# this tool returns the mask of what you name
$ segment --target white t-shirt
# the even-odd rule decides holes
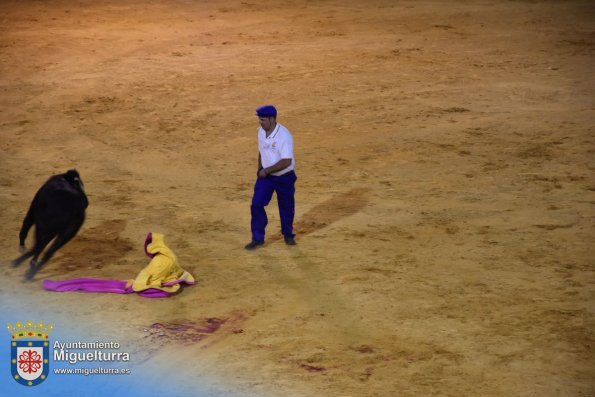
[[[293,153],[293,140],[291,134],[285,127],[278,123],[277,123],[275,128],[267,138],[266,133],[262,127],[259,127],[258,132],[258,144],[262,166],[265,168],[272,166],[282,159],[292,159],[291,165],[271,175],[280,176],[294,169],[295,161]]]

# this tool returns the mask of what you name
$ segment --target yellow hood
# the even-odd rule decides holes
[[[165,237],[163,234],[157,233],[150,233],[145,243],[145,250],[148,255],[152,258],[157,254],[165,255],[173,261],[177,261],[175,254],[166,246],[164,241]]]

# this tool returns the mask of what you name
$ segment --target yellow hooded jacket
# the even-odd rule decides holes
[[[174,282],[177,280],[192,285],[195,281],[192,275],[179,266],[176,255],[164,244],[164,235],[159,233],[150,233],[147,237],[145,245],[145,251],[152,259],[150,263],[144,268],[132,282],[132,287],[135,292],[139,292],[151,288],[156,288],[171,293],[177,292],[180,287],[180,282],[168,286],[163,284]]]

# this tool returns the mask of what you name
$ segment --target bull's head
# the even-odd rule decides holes
[[[81,191],[84,192],[84,184],[77,170],[76,169],[72,169],[67,171],[64,175],[65,179],[72,185],[77,188]]]

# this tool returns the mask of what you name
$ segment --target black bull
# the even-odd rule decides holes
[[[84,186],[79,174],[76,170],[70,170],[65,173],[50,177],[38,191],[32,201],[29,209],[24,219],[19,235],[19,244],[22,255],[13,261],[13,266],[18,266],[27,258],[32,257],[29,269],[25,276],[27,280],[31,280],[35,275],[51,258],[55,253],[59,249],[75,236],[85,220],[85,211],[88,205],[88,201],[84,190]],[[35,243],[32,249],[28,251],[25,250],[25,240],[30,228],[35,224]],[[40,262],[38,258],[45,248],[54,238],[54,240],[43,256]]]

